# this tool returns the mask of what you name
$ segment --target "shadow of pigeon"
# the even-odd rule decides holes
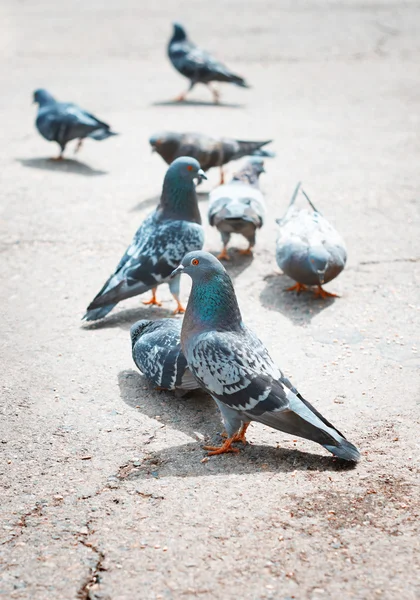
[[[129,212],[133,212],[137,211],[142,210],[151,206],[156,207],[160,200],[160,195],[156,195],[141,201],[133,207],[131,208]],[[199,203],[208,200],[208,196],[209,196],[208,192],[197,192],[197,199]]]
[[[154,418],[159,415],[161,423],[194,437],[197,432],[208,438],[217,431],[222,431],[222,425],[220,415],[214,402],[209,395],[199,389],[190,391],[181,398],[177,392],[163,391],[158,391],[139,372],[131,369],[119,372],[118,381],[121,399],[129,406],[136,409],[150,418]]]
[[[124,330],[129,330],[136,321],[143,319],[156,320],[169,317],[173,317],[173,310],[152,306],[141,306],[137,308],[121,310],[121,311],[113,313],[101,320],[90,322],[83,322],[82,329],[87,330],[94,330],[119,327]]]
[[[188,106],[203,107],[230,108],[238,109],[241,108],[245,108],[245,104],[229,103],[222,103],[216,104],[212,101],[192,100],[185,100],[181,101],[173,100],[166,101],[162,101],[154,102],[150,105],[158,107],[167,107],[172,106],[177,107],[184,107]]]
[[[308,325],[311,321],[313,317],[329,307],[334,303],[335,298],[317,298],[311,290],[298,294],[294,291],[286,291],[287,288],[295,284],[295,282],[284,274],[274,274],[265,277],[266,285],[260,295],[260,299],[263,306],[268,309],[278,311],[291,320],[294,324],[302,326]]]
[[[305,471],[335,471],[352,470],[355,465],[329,457],[301,451],[270,446],[248,444],[236,454],[230,453],[212,457],[201,463],[206,454],[198,442],[180,445],[154,452],[145,452],[140,462],[125,464],[118,474],[119,479],[136,481],[144,479],[155,479],[167,477],[185,477],[224,476],[228,474],[243,475],[265,472],[278,473],[291,473],[298,470]]]
[[[50,158],[30,158],[28,159],[18,159],[16,160],[26,167],[52,171],[66,173],[77,174],[87,176],[92,176],[107,175],[107,171],[93,169],[88,165],[82,162],[72,159],[64,159],[60,161],[57,161]]]

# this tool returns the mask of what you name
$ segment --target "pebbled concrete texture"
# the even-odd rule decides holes
[[[0,547],[1,563],[0,597],[20,600],[232,598],[261,599],[417,599],[419,595],[419,438],[419,202],[419,106],[420,8],[417,2],[272,2],[268,0],[197,2],[81,1],[3,0],[0,7],[0,112],[2,131],[0,143],[2,327],[0,353],[2,372]],[[165,128],[253,139],[273,139],[277,157],[267,161],[263,185],[269,212],[252,260],[241,258],[232,248],[229,266],[245,321],[256,330],[298,390],[359,447],[363,458],[355,470],[343,469],[320,447],[255,424],[249,428],[249,444],[239,456],[227,455],[203,461],[202,441],[216,438],[222,427],[213,402],[200,392],[183,398],[154,391],[133,367],[128,328],[138,318],[168,316],[174,304],[165,285],[160,290],[163,309],[148,309],[136,298],[121,303],[105,322],[86,327],[79,322],[85,308],[116,264],[140,222],[157,202],[166,166],[158,156],[150,154],[148,136]],[[326,288],[342,297],[325,302],[284,292],[291,281],[279,273],[274,260],[275,218],[283,213],[297,181],[302,180],[312,200],[345,237],[350,255],[347,269]],[[79,155],[62,164],[47,161],[57,150],[34,130],[35,109],[30,104],[33,90],[44,85],[62,99],[76,101],[112,125],[122,135],[100,143],[88,141]],[[222,87],[224,106],[212,107],[207,89],[196,87],[187,106],[170,104],[186,83],[167,63],[165,48],[172,19],[182,20],[194,38],[251,82],[252,90]],[[217,171],[200,190],[200,208],[205,219],[208,192],[217,182]],[[219,250],[220,237],[207,226],[206,250]],[[182,282],[182,297],[188,299],[188,281]]]

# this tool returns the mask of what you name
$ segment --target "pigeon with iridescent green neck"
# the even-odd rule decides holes
[[[220,409],[228,437],[221,447],[206,447],[211,455],[238,451],[231,445],[236,441],[245,441],[245,433],[250,421],[256,421],[278,430],[316,442],[340,459],[354,462],[359,459],[359,451],[301,395],[275,364],[261,341],[243,322],[231,279],[221,263],[211,254],[202,251],[188,253],[172,275],[176,276],[185,272],[192,278],[192,287],[181,332],[181,346],[191,372],[203,389],[211,395]]]
[[[177,305],[176,312],[185,312],[179,300],[180,277],[169,280],[172,271],[181,261],[183,256],[189,251],[202,249],[204,241],[204,231],[201,225],[201,218],[198,206],[194,180],[207,179],[197,160],[186,157],[178,158],[169,168],[165,176],[160,202],[155,211],[147,217],[137,231],[132,242],[121,259],[115,271],[89,305],[83,319],[90,321],[101,319],[107,315],[118,302],[152,289],[152,299],[144,304],[160,305],[156,298],[157,286],[167,281]]]

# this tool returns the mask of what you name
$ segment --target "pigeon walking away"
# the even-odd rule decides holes
[[[204,231],[201,225],[201,218],[197,202],[194,179],[207,179],[198,162],[194,159],[183,157],[178,159],[169,167],[165,176],[160,202],[155,211],[147,217],[137,231],[131,244],[126,251],[114,272],[88,307],[83,319],[92,321],[100,319],[107,315],[117,303],[124,299],[152,290],[152,299],[144,304],[161,305],[156,298],[157,286],[169,280],[172,271],[179,263],[188,251],[201,249],[204,242]],[[180,277],[168,281],[170,290],[177,304],[176,314],[184,311],[179,299]]]
[[[188,368],[185,357],[181,349],[180,336],[182,322],[177,319],[166,318],[157,321],[147,320],[141,320],[135,323],[130,330],[133,360],[138,368],[150,382],[160,390],[192,390],[200,387]]]
[[[213,167],[221,167],[221,178],[220,183],[224,184],[224,176],[222,166],[233,160],[239,159],[246,156],[273,157],[274,153],[262,148],[273,140],[261,141],[244,141],[228,138],[213,138],[204,134],[196,133],[181,133],[166,131],[152,135],[149,141],[153,151],[155,151],[164,159],[167,164],[171,164],[174,159],[181,156],[190,156],[197,159],[205,172]]]
[[[259,158],[249,158],[244,165],[233,177],[230,183],[215,188],[209,195],[209,207],[208,216],[210,225],[215,226],[221,233],[223,249],[217,258],[229,260],[227,246],[232,233],[242,234],[247,240],[250,246],[245,250],[241,250],[240,254],[252,254],[252,249],[256,241],[256,230],[262,227],[265,213],[265,204],[263,196],[259,188],[259,175],[264,172],[264,161]]]
[[[171,62],[175,69],[190,80],[190,88],[175,99],[178,101],[183,101],[188,93],[198,82],[207,85],[210,89],[213,95],[214,103],[219,103],[220,97],[219,92],[215,89],[210,87],[210,83],[214,81],[232,83],[238,86],[246,88],[249,87],[243,78],[234,74],[209,54],[188,40],[184,27],[178,23],[173,23],[173,34],[168,45],[168,55]]]
[[[222,264],[211,254],[201,251],[188,253],[172,275],[177,277],[181,273],[187,273],[192,278],[192,287],[181,331],[181,346],[191,372],[198,382],[213,398],[220,409],[228,436],[222,447],[206,447],[210,455],[237,451],[231,443],[241,440],[245,442],[245,433],[250,421],[257,421],[281,431],[319,443],[335,456],[348,461],[358,461],[359,451],[302,396],[274,363],[265,347],[255,334],[243,323],[232,282]]]
[[[298,294],[309,286],[317,286],[316,295],[323,298],[334,297],[337,295],[323,290],[322,286],[337,277],[345,267],[347,256],[345,244],[342,238],[334,228],[321,214],[315,207],[306,194],[301,188],[299,183],[293,195],[287,211],[283,218],[277,220],[279,230],[276,245],[276,257],[277,263],[284,273],[296,281],[298,283],[286,289],[289,291],[296,290]],[[295,203],[300,189],[310,205],[311,210],[296,208]]]
[[[36,121],[36,126],[40,134],[47,140],[57,142],[61,150],[59,156],[54,160],[62,160],[64,151],[67,143],[74,139],[78,139],[78,143],[75,150],[76,153],[81,147],[83,139],[87,137],[97,140],[103,140],[109,137],[117,134],[111,130],[109,125],[101,121],[75,104],[56,101],[52,95],[44,89],[39,89],[34,92],[34,102],[39,105]]]

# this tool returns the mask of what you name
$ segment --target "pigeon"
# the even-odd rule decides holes
[[[261,173],[265,172],[263,160],[259,158],[249,158],[240,171],[235,174],[229,184],[222,185],[214,189],[209,196],[209,204],[208,217],[210,225],[217,227],[221,234],[223,245],[223,249],[218,256],[219,260],[224,259],[229,260],[227,246],[232,233],[242,234],[247,240],[250,246],[245,250],[240,250],[240,254],[252,254],[252,249],[256,241],[256,229],[262,227],[265,213],[265,204],[263,196],[259,188],[259,177]]]
[[[157,152],[169,165],[174,159],[180,156],[190,156],[196,158],[205,172],[213,167],[221,167],[221,178],[220,183],[224,184],[224,175],[222,166],[231,161],[247,156],[273,157],[274,153],[261,148],[273,140],[261,141],[244,141],[228,138],[213,138],[204,134],[196,133],[180,133],[169,131],[153,134],[149,140],[152,150]]]
[[[246,429],[251,421],[256,421],[275,429],[319,443],[338,458],[354,462],[359,459],[359,451],[302,396],[274,363],[262,342],[243,322],[231,279],[218,259],[207,252],[200,251],[187,253],[179,266],[171,275],[189,274],[192,280],[192,287],[181,331],[181,347],[191,372],[202,388],[212,396],[220,410],[228,437],[221,447],[206,446],[210,455],[237,451],[231,444],[237,441],[245,441]]]
[[[232,83],[240,87],[248,88],[249,86],[242,77],[234,74],[209,54],[188,40],[184,27],[178,23],[173,23],[173,34],[168,45],[168,55],[171,62],[177,71],[190,80],[190,86],[188,90],[177,97],[175,101],[184,101],[189,91],[198,83],[203,83],[209,87],[213,95],[214,103],[219,103],[220,97],[219,92],[215,89],[210,87],[210,83],[214,81]]]
[[[180,341],[181,323],[178,319],[167,318],[156,321],[150,320],[140,320],[133,325],[130,330],[133,360],[138,368],[150,382],[160,390],[192,390],[200,387],[188,368],[184,354],[182,353]]]
[[[162,306],[156,298],[157,286],[169,280],[172,271],[180,262],[185,254],[192,250],[200,250],[204,242],[204,231],[201,225],[201,218],[197,202],[194,179],[207,179],[198,162],[194,159],[182,156],[169,167],[165,176],[160,202],[155,211],[145,219],[135,234],[133,239],[114,272],[88,307],[83,319],[93,321],[105,317],[117,303],[124,299],[152,290],[152,298],[143,304]],[[179,300],[180,279],[176,278],[169,281],[170,290],[177,304],[177,308],[174,314],[185,312]]]
[[[53,160],[62,160],[64,151],[68,142],[74,139],[78,139],[75,153],[81,148],[83,139],[87,137],[97,140],[103,140],[109,137],[117,134],[111,130],[109,125],[101,121],[75,104],[56,101],[52,95],[44,89],[39,89],[34,92],[34,102],[39,105],[36,121],[36,126],[40,134],[46,139],[50,141],[55,141],[59,144],[61,151],[59,156]]]
[[[301,186],[300,182],[296,188],[286,213],[282,218],[277,220],[279,230],[276,245],[276,257],[277,263],[284,273],[296,281],[298,283],[286,289],[289,291],[296,290],[298,294],[309,286],[317,286],[315,294],[323,298],[338,296],[323,289],[322,285],[327,283],[339,275],[346,265],[347,253],[344,241],[340,235],[315,207],[305,192],[301,190],[312,210],[299,209],[294,205]]]

